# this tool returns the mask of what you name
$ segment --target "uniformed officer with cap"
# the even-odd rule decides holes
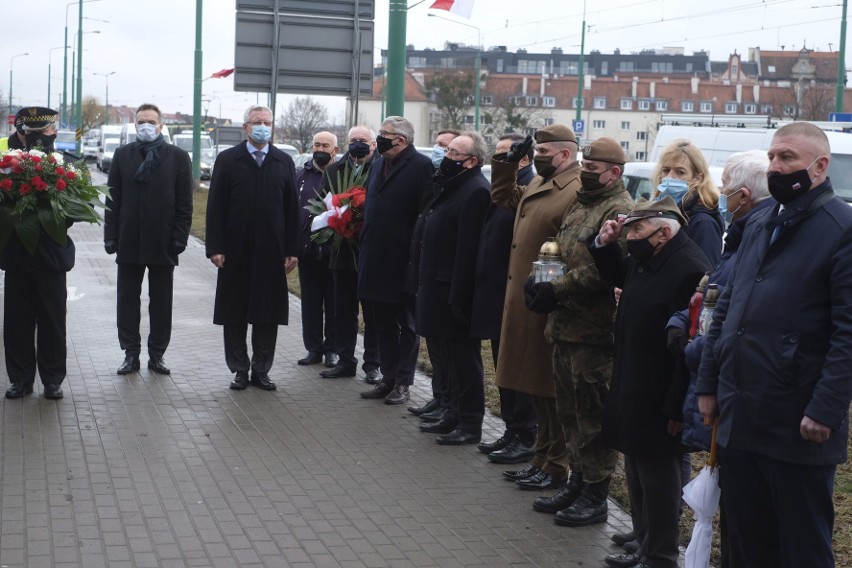
[[[75,260],[75,246],[69,237],[63,246],[48,238],[40,238],[35,253],[31,255],[14,235],[0,252],[0,269],[5,270],[4,323],[4,340],[6,368],[11,385],[5,394],[6,398],[14,399],[32,393],[37,369],[44,387],[44,397],[50,399],[60,399],[64,396],[60,386],[66,375],[66,272],[73,267]],[[57,111],[42,107],[24,107],[16,114],[16,131],[8,139],[9,149],[53,151],[53,143],[56,136]]]
[[[527,154],[533,142],[532,137],[514,144],[508,153],[494,155],[492,159],[492,201],[498,206],[514,212],[515,217],[500,342],[512,347],[499,350],[495,381],[501,389],[501,397],[513,391],[530,394],[534,400],[537,422],[537,435],[532,462],[519,471],[506,471],[503,476],[514,481],[521,489],[538,490],[562,487],[567,481],[569,461],[563,430],[556,409],[556,395],[552,363],[552,347],[543,336],[547,316],[529,311],[524,302],[524,286],[541,246],[547,239],[556,235],[566,213],[574,202],[580,187],[580,165],[577,159],[578,145],[571,129],[562,125],[551,125],[536,132],[534,164],[538,175],[525,187],[516,183],[519,160]],[[500,463],[498,451],[495,456],[489,455],[490,460]]]
[[[679,535],[678,514],[681,497],[681,450],[682,408],[687,386],[681,379],[676,357],[667,347],[665,328],[671,314],[687,308],[697,283],[712,266],[702,251],[685,233],[686,220],[673,199],[667,196],[658,201],[640,203],[622,220],[607,220],[597,236],[587,240],[598,271],[610,285],[622,288],[614,329],[614,354],[612,380],[606,399],[601,435],[603,444],[623,453],[635,536],[641,544],[636,556],[614,555],[606,559],[607,565],[664,568],[677,568]],[[629,256],[625,259],[618,240],[625,233]]]

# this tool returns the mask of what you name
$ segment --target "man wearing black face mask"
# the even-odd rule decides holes
[[[658,201],[638,204],[624,219],[606,221],[597,235],[586,240],[600,275],[612,285],[623,289],[616,314],[612,381],[606,399],[601,437],[604,444],[623,453],[631,502],[633,527],[641,546],[636,558],[640,567],[676,568],[678,564],[678,512],[681,496],[680,466],[681,460],[680,432],[682,425],[682,407],[687,385],[681,381],[674,357],[667,348],[665,329],[670,314],[687,307],[696,285],[711,265],[699,247],[680,229],[687,223],[673,199],[667,196]],[[629,256],[624,257],[617,240],[626,232]]]
[[[325,367],[334,367],[339,360],[334,347],[335,340],[333,323],[334,311],[333,278],[329,267],[331,252],[330,241],[318,246],[311,238],[311,224],[314,218],[305,208],[309,200],[321,198],[324,173],[328,168],[339,150],[336,136],[332,132],[322,131],[314,135],[312,144],[313,158],[296,172],[296,183],[299,190],[299,205],[301,228],[301,247],[299,257],[299,278],[301,294],[301,314],[303,341],[307,353],[305,357],[298,360],[298,365],[314,365],[324,361]]]
[[[849,370],[852,360],[852,323],[849,306],[852,301],[852,209],[834,194],[828,174],[832,154],[824,131],[809,123],[796,121],[777,130],[769,150],[768,187],[779,205],[755,213],[745,227],[736,263],[713,313],[713,322],[706,335],[696,390],[702,415],[719,420],[718,437],[723,505],[744,565],[834,567],[832,540],[834,517],[832,497],[836,466],[847,461],[849,408],[852,391]]]

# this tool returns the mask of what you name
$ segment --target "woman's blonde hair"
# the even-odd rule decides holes
[[[663,178],[662,169],[664,164],[685,161],[690,165],[694,178],[701,176],[701,180],[697,183],[691,183],[688,192],[684,197],[684,201],[689,201],[693,196],[697,196],[703,206],[709,209],[714,209],[718,207],[719,191],[712,180],[707,162],[700,149],[690,141],[686,139],[677,139],[663,150],[657,162],[653,177],[655,189],[654,188],[653,200],[660,194],[656,188],[661,182]]]

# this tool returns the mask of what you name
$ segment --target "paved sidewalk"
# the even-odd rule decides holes
[[[68,377],[64,384],[65,400],[54,402],[41,398],[41,391],[22,400],[0,402],[0,474],[0,566],[52,567],[299,566],[490,566],[603,566],[603,556],[617,551],[607,537],[625,528],[628,516],[611,503],[610,523],[582,529],[561,528],[530,507],[538,493],[520,491],[500,477],[501,466],[492,465],[472,446],[442,447],[416,429],[419,422],[402,407],[361,400],[357,394],[366,388],[361,372],[355,379],[320,379],[317,374],[323,367],[300,367],[294,362],[303,355],[298,300],[292,301],[291,326],[280,328],[276,358],[271,374],[278,391],[229,391],[230,377],[224,361],[221,327],[211,324],[216,273],[198,242],[191,242],[175,274],[174,332],[166,357],[172,376],[158,376],[144,369],[122,378],[114,373],[123,358],[115,332],[115,263],[102,249],[102,228],[78,224],[70,231],[77,245],[77,265],[68,277]],[[428,400],[428,379],[419,375],[412,391],[414,404]],[[488,416],[485,437],[493,440],[499,433],[500,421]],[[0,389],[9,385],[4,365],[0,364]],[[143,300],[143,345],[147,332],[146,304]]]

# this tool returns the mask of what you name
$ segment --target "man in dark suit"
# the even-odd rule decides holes
[[[217,157],[208,195],[206,242],[206,252],[212,263],[219,269],[213,323],[224,326],[225,356],[229,369],[236,374],[229,388],[236,390],[246,389],[249,384],[265,390],[277,389],[268,374],[273,362],[278,325],[287,325],[289,308],[286,274],[296,267],[299,248],[299,216],[294,163],[289,156],[271,144],[273,118],[271,109],[261,106],[250,106],[244,115],[244,130],[248,140],[223,152]],[[252,358],[247,357],[246,335],[248,323],[252,324]]]
[[[419,343],[414,327],[414,297],[404,291],[405,279],[413,228],[418,214],[428,193],[428,185],[434,170],[430,159],[420,154],[413,145],[415,129],[404,117],[392,116],[385,119],[377,138],[377,150],[382,155],[371,168],[368,180],[364,224],[361,235],[358,291],[360,299],[368,301],[368,309],[372,310],[381,358],[382,380],[374,389],[361,393],[363,399],[384,399],[387,404],[401,404],[409,400],[409,388],[413,381]]]
[[[190,158],[186,151],[165,142],[162,132],[162,114],[154,104],[143,104],[136,111],[136,140],[117,149],[109,173],[110,196],[105,205],[104,244],[107,254],[115,254],[118,267],[117,284],[117,325],[120,346],[125,353],[125,359],[116,372],[122,376],[140,369],[141,336],[140,331],[141,288],[146,269],[148,273],[150,328],[148,340],[148,368],[159,374],[171,374],[162,357],[170,341],[172,324],[173,277],[179,254],[186,248],[192,217],[192,196],[193,184]]]

